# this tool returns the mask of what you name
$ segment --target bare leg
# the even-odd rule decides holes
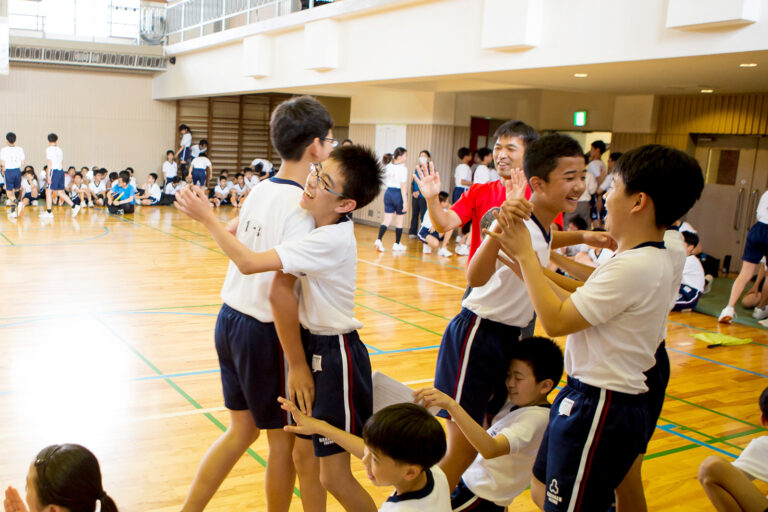
[[[718,456],[711,456],[704,460],[699,469],[698,478],[704,490],[714,507],[720,512],[762,512],[768,508],[768,501],[759,490],[742,471]]]
[[[294,468],[292,455],[295,436],[280,429],[269,429],[267,433],[269,448],[265,479],[267,507],[267,512],[287,512],[289,509],[293,491],[296,473]]]
[[[240,411],[230,410],[230,424],[228,428],[209,448],[202,460],[182,508],[182,512],[203,511],[214,494],[236,463],[249,447],[258,438],[260,430],[256,427],[252,414],[248,410]]]
[[[641,468],[644,455],[640,453],[620,484],[615,491],[616,498],[617,512],[624,512],[630,511],[634,512],[647,512],[647,506],[645,498],[641,475]]]
[[[757,264],[744,261],[739,274],[733,284],[728,305],[731,307],[735,306],[745,287],[754,274],[757,268]]]
[[[375,512],[378,508],[373,500],[352,474],[350,466],[350,455],[346,451],[331,456],[320,458],[320,464],[321,472],[320,476],[322,484],[339,502],[347,512]]]
[[[544,505],[546,493],[546,488],[545,484],[540,481],[535,477],[532,477],[531,484],[531,492],[530,490],[531,499],[540,510],[544,510]]]
[[[448,482],[449,489],[454,489],[458,483],[463,473],[470,465],[476,457],[477,453],[456,424],[452,421],[446,422],[447,444],[447,450],[445,455],[438,465],[446,475]]]
[[[306,512],[324,512],[326,508],[327,495],[326,490],[322,485],[320,479],[320,461],[314,454],[314,448],[311,440],[296,437],[294,442],[293,459],[296,471],[298,477],[303,509]]]

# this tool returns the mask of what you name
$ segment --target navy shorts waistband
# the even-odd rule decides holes
[[[630,405],[636,405],[638,406],[646,404],[646,393],[639,394],[635,395],[606,389],[593,386],[585,383],[579,380],[569,376],[567,379],[567,385],[574,390],[586,396],[593,398],[598,398],[603,390],[611,393],[611,400],[615,402]]]
[[[483,329],[501,333],[519,336],[521,328],[516,326],[513,326],[498,322],[481,317],[465,307],[462,308],[458,316],[467,321],[471,321],[475,316],[481,319],[481,325]]]
[[[6,169],[6,173],[8,171],[19,171],[22,169],[18,168],[9,168],[11,169]]]

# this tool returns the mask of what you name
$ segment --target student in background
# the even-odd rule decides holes
[[[162,191],[157,182],[158,175],[155,173],[148,173],[147,182],[144,186],[145,193],[136,196],[136,200],[140,201],[140,204],[146,206],[153,206],[159,204],[162,196]]]
[[[342,148],[344,146],[350,145],[353,145],[353,141],[349,139],[344,139],[341,144]]]
[[[610,260],[615,253],[612,249],[597,247],[588,247],[587,252],[579,252],[574,258],[575,261],[584,265],[594,267],[598,267]],[[593,232],[604,233],[605,229],[596,227],[592,230]]]
[[[185,183],[181,180],[180,176],[174,176],[166,185],[163,191],[161,198],[160,205],[171,205],[175,200],[176,193],[180,191],[184,187]]]
[[[237,173],[235,177],[235,183],[230,192],[230,199],[233,206],[237,208],[240,208],[245,200],[246,196],[248,195],[249,189],[245,183],[244,175],[241,173]]]
[[[199,156],[207,156],[208,145],[208,141],[205,139],[201,139],[198,144],[191,146],[190,150],[191,158],[193,159]]]
[[[134,192],[138,194],[142,194],[144,193],[144,189],[138,187],[136,179],[135,180],[134,170],[132,167],[128,167],[125,169],[128,173],[129,171],[130,177],[129,184],[134,188]]]
[[[407,191],[408,173],[405,163],[407,156],[407,149],[398,146],[392,155],[392,161],[385,164],[385,184],[386,190],[384,196],[384,214],[377,238],[374,244],[378,252],[385,252],[382,240],[395,215],[396,237],[395,242],[392,247],[393,252],[406,251],[406,246],[401,244],[402,230],[407,209]]]
[[[591,145],[589,155],[589,162],[587,170],[595,178],[595,182],[599,185],[603,183],[607,175],[607,170],[605,165],[602,160],[602,156],[606,149],[606,144],[601,140],[595,140]],[[604,208],[604,201],[602,196],[596,193],[593,197],[594,208],[595,214],[593,219],[596,227],[602,227],[602,222],[600,219],[600,213]]]
[[[182,124],[179,126],[180,140],[180,144],[179,148],[175,154],[179,163],[179,170],[183,179],[185,179],[188,173],[188,169],[191,159],[192,132],[186,124]]]
[[[764,435],[753,439],[741,453],[739,457],[731,463],[719,456],[711,456],[704,460],[699,468],[698,479],[711,503],[718,512],[730,512],[734,511],[753,512],[762,512],[768,509],[768,498],[751,482],[756,479],[768,483],[768,436]],[[768,387],[762,393],[759,399],[759,405],[761,413],[761,422],[762,426],[768,426]]]
[[[274,166],[271,161],[264,159],[256,158],[251,162],[251,166],[256,174],[259,174],[260,169],[262,179],[273,177],[275,173]]]
[[[605,195],[609,190],[613,179],[613,172],[617,161],[622,156],[622,152],[611,152],[608,159],[607,164],[606,175],[602,182],[597,185],[597,195],[603,199]],[[603,207],[599,212],[599,219],[603,224],[607,213],[603,200]]]
[[[451,203],[456,203],[461,196],[472,184],[472,171],[469,164],[472,160],[472,155],[469,149],[465,147],[463,147],[458,150],[457,155],[460,161],[454,171],[454,186]]]
[[[11,211],[9,217],[13,218],[21,215],[21,212],[17,212],[17,208],[23,209],[23,205],[20,201],[19,193],[21,189],[21,169],[23,168],[25,160],[25,154],[23,149],[16,145],[17,138],[15,133],[9,132],[6,136],[6,140],[8,145],[0,150],[0,167],[4,176],[5,188],[8,198],[6,205],[11,206]]]
[[[217,184],[214,189],[214,194],[212,198],[210,198],[209,202],[216,207],[219,207],[223,205],[230,204],[230,190],[227,184],[227,178],[225,175],[221,175]]]
[[[409,231],[409,238],[416,238],[422,221],[423,220],[427,210],[426,201],[420,192],[416,180],[412,178],[411,186],[412,194],[411,223]],[[431,155],[428,150],[422,150],[419,155],[419,165],[427,165],[431,160]]]
[[[197,157],[191,161],[191,166],[192,170],[191,174],[192,178],[192,184],[207,188],[213,171],[211,162],[205,155]]]
[[[244,176],[244,180],[245,184],[249,191],[253,189],[259,182],[259,178],[255,175],[254,170],[250,167],[246,167],[243,172]]]
[[[73,202],[73,203],[82,207],[86,207],[90,199],[90,192],[87,185],[84,183],[82,174],[78,172],[74,176],[69,192],[70,198]]]
[[[672,311],[679,311],[690,310],[695,307],[704,288],[705,284],[705,277],[704,270],[700,261],[693,253],[693,251],[700,241],[696,234],[689,232],[683,232],[684,244],[687,256],[685,262],[679,294]]]
[[[491,181],[491,174],[488,165],[492,164],[493,152],[488,148],[482,148],[478,150],[477,155],[480,162],[474,171],[473,184],[484,184]]]
[[[53,218],[52,207],[52,202],[54,198],[61,200],[71,206],[72,212],[72,217],[75,217],[82,207],[73,203],[65,191],[65,173],[63,169],[63,153],[61,149],[58,145],[58,136],[54,133],[47,135],[48,145],[46,151],[47,167],[49,171],[50,181],[46,196],[46,203],[47,211],[42,213],[40,217],[47,218]]]
[[[130,183],[130,173],[124,170],[120,172],[116,183],[108,193],[108,209],[109,213],[119,215],[134,213],[135,195],[135,190]]]
[[[587,229],[587,222],[582,216],[572,216],[567,225],[567,231],[583,231]],[[564,255],[570,258],[574,258],[579,254],[588,252],[590,248],[587,244],[578,244],[576,245],[565,247]]]
[[[445,234],[441,234],[434,230],[429,216],[427,214],[424,218],[418,233],[418,239],[424,244],[422,254],[431,254],[432,250],[439,248],[438,252],[438,256],[443,257],[449,257],[453,254],[448,250],[447,245],[452,235],[452,230]],[[447,192],[441,191],[439,194],[440,203],[445,210],[450,207],[449,196]],[[442,247],[439,246],[442,242]]]
[[[107,173],[108,177],[106,185],[107,191],[111,190],[116,186],[118,178],[118,173],[116,172],[111,172]],[[106,169],[104,169],[104,170],[106,174]]]
[[[105,204],[107,188],[106,177],[106,172],[100,169],[94,173],[93,181],[88,186],[91,196],[91,201],[88,205],[91,207],[95,205],[100,206],[104,206]]]
[[[166,161],[163,163],[162,170],[164,178],[164,184],[167,185],[178,173],[178,166],[174,159],[176,154],[171,150],[166,151]]]
[[[38,204],[39,190],[38,183],[35,176],[34,167],[27,165],[24,169],[21,182],[22,197],[21,202],[25,206],[37,206]]]

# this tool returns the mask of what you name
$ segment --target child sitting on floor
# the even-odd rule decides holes
[[[420,241],[424,243],[423,250],[423,254],[430,254],[433,249],[438,249],[438,256],[443,257],[451,257],[453,253],[448,250],[447,245],[451,238],[453,229],[444,234],[438,233],[434,228],[429,215],[425,215],[417,236]],[[440,205],[446,210],[450,207],[449,193],[442,191],[439,194]],[[439,246],[442,242],[442,247]]]
[[[699,236],[689,231],[683,231],[684,246],[687,254],[679,294],[672,311],[690,311],[695,307],[704,288],[705,284],[705,276],[703,267],[699,259],[693,253],[699,242]]]

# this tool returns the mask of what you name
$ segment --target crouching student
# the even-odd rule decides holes
[[[436,418],[420,405],[407,403],[395,404],[382,409],[369,418],[363,427],[362,438],[337,428],[324,421],[305,415],[291,402],[281,397],[279,400],[286,411],[290,412],[296,422],[296,426],[285,426],[285,430],[305,435],[316,435],[333,441],[358,458],[362,459],[369,480],[376,486],[394,486],[395,492],[379,507],[379,512],[447,512],[451,510],[450,494],[445,473],[436,465],[446,451],[445,433]]]
[[[108,210],[110,214],[122,215],[126,213],[130,214],[134,212],[135,195],[135,191],[132,185],[130,185],[130,173],[127,171],[121,171],[116,182],[108,193]]]
[[[698,235],[685,230],[682,234],[684,241],[684,245],[687,255],[684,268],[678,297],[672,311],[690,311],[695,307],[701,295],[706,283],[704,270],[700,260],[693,253],[699,243],[699,239]]]
[[[452,256],[452,252],[448,250],[447,245],[451,238],[454,230],[450,230],[444,234],[438,233],[434,228],[431,219],[429,215],[425,215],[416,237],[424,244],[422,254],[430,254],[434,249],[438,249],[438,256],[443,257],[448,257]],[[440,205],[446,210],[450,207],[449,193],[442,191],[439,194]]]
[[[158,205],[160,202],[162,194],[160,187],[157,183],[158,175],[155,173],[150,173],[147,178],[147,182],[144,186],[145,192],[142,194],[135,197],[139,200],[141,205],[150,206]]]
[[[39,189],[33,166],[26,165],[21,181],[22,196],[21,203],[25,206],[37,206],[39,197]]]
[[[563,355],[557,344],[549,338],[531,337],[514,344],[512,360],[506,380],[508,401],[492,421],[492,425],[487,431],[470,416],[454,399],[434,388],[421,389],[414,394],[417,402],[421,401],[425,407],[437,406],[448,411],[455,422],[478,452],[478,456],[464,473],[452,495],[453,511],[502,512],[530,485],[533,465],[543,436],[548,424],[550,405],[547,397],[561,379],[563,371]]]
[[[230,199],[233,206],[237,208],[241,207],[249,191],[248,185],[245,183],[245,179],[243,173],[238,173],[235,178],[235,182],[231,189],[230,194]]]

